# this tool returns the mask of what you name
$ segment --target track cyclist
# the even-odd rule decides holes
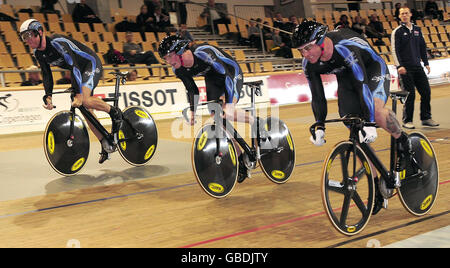
[[[349,29],[342,29],[331,31],[326,26],[316,22],[304,20],[294,31],[292,37],[293,47],[297,48],[303,56],[303,69],[308,81],[312,96],[312,109],[316,120],[319,124],[315,131],[316,139],[310,138],[313,144],[320,146],[325,143],[325,126],[319,123],[326,119],[327,113],[327,103],[320,74],[335,74],[338,84],[338,103],[340,116],[355,115],[362,117],[366,122],[374,122],[393,136],[397,141],[397,154],[400,162],[399,170],[403,169],[410,154],[410,144],[407,134],[403,131],[394,113],[385,106],[388,97],[390,84],[390,76],[388,68],[384,60],[379,56],[362,36]],[[364,127],[365,135],[359,132],[360,142],[373,143],[377,137],[376,127]],[[391,189],[395,188],[394,181],[386,181],[386,187]],[[376,205],[381,206],[383,198],[377,195]]]
[[[51,36],[45,36],[43,26],[37,19],[28,19],[20,26],[20,36],[23,42],[26,42],[34,52],[34,55],[37,59],[41,68],[45,93],[43,98],[44,104],[44,108],[51,110],[55,107],[52,103],[52,95],[54,82],[50,66],[57,66],[61,68],[71,70],[72,89],[76,92],[72,104],[73,107],[78,107],[82,105],[92,112],[93,109],[109,113],[112,120],[112,130],[115,134],[119,129],[122,122],[122,115],[121,111],[106,103],[100,98],[93,97],[93,92],[99,81],[103,72],[102,64],[95,52],[83,44],[67,36],[55,34]],[[99,140],[102,146],[99,162],[100,164],[109,159],[109,154],[114,152],[115,148],[87,121],[91,129]]]
[[[171,65],[174,70],[175,75],[181,80],[186,88],[187,96],[191,107],[190,120],[190,124],[194,126],[195,120],[196,105],[198,101],[199,90],[194,81],[193,77],[200,76],[204,76],[206,87],[207,101],[222,100],[225,117],[234,121],[241,120],[246,123],[254,124],[259,118],[254,118],[243,110],[234,107],[239,100],[243,84],[243,73],[238,63],[229,55],[219,48],[208,44],[202,44],[189,46],[189,40],[185,40],[177,35],[166,36],[160,43],[158,50],[161,58]],[[240,163],[239,168],[238,183],[244,182],[248,175],[248,171],[243,161],[243,155],[235,141]],[[210,108],[211,113],[213,113],[212,109]]]

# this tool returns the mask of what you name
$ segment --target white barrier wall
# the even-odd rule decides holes
[[[35,90],[15,91],[0,91],[0,134],[6,134],[22,132],[39,131],[43,131],[47,123],[53,115],[62,110],[69,110],[71,103],[69,94],[53,94],[53,104],[58,107],[50,111],[43,108],[43,100],[44,90]],[[167,83],[133,84],[120,86],[119,108],[123,109],[130,106],[137,105],[141,106],[147,109],[156,120],[160,119],[173,118],[181,116],[181,111],[189,105],[187,99],[184,85],[180,82],[171,82]],[[267,85],[267,76],[245,78],[247,82],[259,80],[263,80],[264,84],[262,87],[262,96],[256,99],[256,103],[269,103],[269,93]],[[114,93],[114,86],[98,86],[94,92],[94,96],[101,97],[113,97]],[[245,86],[240,98],[239,105],[244,105],[248,106],[250,102],[250,91]],[[196,83],[200,92],[200,101],[206,101],[205,84],[203,80],[198,80]],[[109,115],[103,112],[96,112],[97,117],[101,119],[103,123],[110,124]],[[56,92],[62,90],[53,90]]]
[[[43,131],[49,119],[58,111],[70,109],[70,99],[68,94],[54,94],[53,103],[58,107],[51,111],[44,109],[42,99],[44,90],[26,90],[24,91],[0,91],[0,134],[5,134],[34,131]],[[119,105],[121,109],[134,105],[140,105],[147,109],[156,120],[161,119],[180,117],[181,111],[188,106],[187,99],[184,86],[181,81],[172,82],[143,84],[136,84],[122,85],[120,91]],[[262,97],[255,97],[258,104],[283,105],[307,102],[311,102],[311,94],[305,76],[301,73],[287,72],[289,73],[280,73],[263,76],[245,77],[245,82],[263,80]],[[449,59],[430,61],[431,72],[428,76],[431,84],[442,83],[450,83]],[[326,99],[337,99],[337,83],[334,75],[322,75]],[[102,97],[111,97],[114,92],[114,86],[100,86],[95,89],[95,96]],[[391,90],[399,90],[399,82],[395,66],[389,66],[391,77]],[[238,105],[247,107],[250,102],[250,92],[245,87]],[[205,86],[204,81],[201,79],[196,81],[200,91],[200,101],[206,101]],[[102,112],[95,112],[99,119],[103,119],[102,123],[110,124],[109,115]]]

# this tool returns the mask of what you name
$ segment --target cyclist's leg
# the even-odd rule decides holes
[[[399,158],[398,160],[399,168],[402,168],[405,164],[405,162],[410,155],[411,148],[408,136],[402,129],[400,122],[398,121],[395,113],[391,110],[385,107],[385,106],[390,89],[390,79],[384,79],[384,83],[383,86],[376,86],[371,85],[372,94],[375,106],[375,120],[378,126],[379,126],[388,132],[391,136],[395,138],[398,145],[397,150]],[[390,181],[389,188],[394,188]],[[373,80],[378,80],[376,79],[370,79]]]
[[[390,75],[387,70],[383,76],[379,75],[378,69],[374,69],[371,73],[375,74],[371,80],[370,78],[369,87],[372,92],[374,102],[375,110],[375,120],[378,126],[386,131],[396,139],[402,138],[402,128],[400,123],[397,119],[396,114],[391,110],[385,107],[389,95],[390,89]],[[380,81],[381,77],[384,83],[380,85]]]
[[[384,100],[380,99],[381,98],[374,97],[375,109],[375,120],[378,126],[379,126],[385,130],[389,133],[396,139],[397,139],[401,136],[402,130],[400,123],[397,119],[395,113],[391,110],[385,107],[385,103]]]
[[[97,86],[102,74],[101,63],[100,66],[98,61],[97,63],[97,67],[95,71],[91,72],[87,71],[83,72],[82,77],[83,104],[87,109],[94,109],[100,111],[107,112],[105,113],[110,113],[112,107],[101,99],[93,96],[93,92],[96,87]],[[85,69],[90,69],[89,67]]]
[[[104,103],[103,101],[97,98],[92,97],[92,90],[87,87],[82,87],[83,102],[83,106],[87,109],[97,118],[95,114],[93,112],[94,109],[103,111],[105,110],[100,110],[105,108],[103,106],[97,105],[97,101],[94,102],[89,99],[93,98],[101,101]],[[100,142],[103,139],[103,135],[92,125],[90,121],[85,118],[87,123],[91,130]],[[100,109],[97,109],[94,107],[99,107]]]
[[[102,99],[95,97],[92,96],[92,90],[89,88],[84,86],[82,87],[83,93],[83,106],[88,109],[92,109],[105,112],[108,113],[110,112],[111,106],[102,100]]]
[[[392,110],[385,107],[386,102],[387,102],[390,90],[390,74],[388,69],[386,65],[372,64],[367,68],[368,78],[368,85],[372,93],[375,109],[375,121],[377,125],[385,130],[392,135],[396,139],[400,137],[402,130],[401,126],[395,115]],[[382,71],[382,67],[384,67]]]

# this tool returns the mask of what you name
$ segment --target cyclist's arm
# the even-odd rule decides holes
[[[308,72],[304,67],[306,77],[308,81],[312,96],[311,106],[315,117],[316,122],[319,123],[318,126],[324,127],[323,123],[326,119],[327,113],[327,101],[325,96],[324,89],[321,77],[319,73]]]
[[[50,96],[52,95],[54,83],[52,74],[50,66],[48,63],[39,59],[38,60],[41,70],[44,88],[45,90],[45,96]]]
[[[193,78],[189,76],[178,76],[182,81],[186,89],[187,98],[190,105],[190,110],[195,113],[196,107],[198,103],[199,97],[199,91],[197,86]]]
[[[359,89],[358,92],[362,109],[362,113],[365,120],[371,122],[375,122],[375,104],[374,104],[372,92],[369,87],[367,81],[367,77],[366,70],[360,55],[358,51],[354,50],[350,50],[347,46],[341,45],[336,45],[335,47],[338,53],[344,58],[347,65],[351,70],[353,75],[353,82],[356,83],[354,88]]]

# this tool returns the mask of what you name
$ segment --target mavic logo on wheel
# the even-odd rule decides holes
[[[48,135],[47,142],[48,152],[52,155],[54,153],[55,145],[54,136],[52,131],[50,131]]]
[[[285,173],[279,170],[273,170],[271,173],[272,177],[276,178],[277,179],[281,179],[285,178]]]
[[[142,118],[146,119],[149,118],[148,114],[147,114],[143,111],[139,110],[135,110],[136,115],[137,115]]]
[[[209,183],[208,186],[208,188],[212,191],[216,193],[223,193],[224,191],[224,187],[222,185],[215,183]]]
[[[293,151],[293,146],[290,134],[289,133],[286,137],[287,140],[291,151]]]
[[[236,158],[233,147],[231,143],[228,144],[230,156],[234,167],[235,165],[236,167]]]
[[[427,154],[431,157],[433,157],[433,152],[431,148],[427,142],[423,139],[421,139],[420,142],[423,148]]]
[[[425,210],[430,206],[433,199],[433,195],[429,195],[429,196],[425,198],[421,205],[420,209],[423,210]]]
[[[75,162],[71,169],[71,171],[76,171],[80,169],[83,165],[85,161],[85,158],[80,158],[79,160]]]
[[[200,151],[203,149],[207,141],[208,136],[207,132],[204,132],[201,136],[197,145],[197,150]]]
[[[371,174],[370,170],[370,166],[369,165],[365,160],[364,165],[365,169],[367,174],[370,175]]]
[[[153,154],[155,149],[155,145],[151,145],[153,146],[150,146],[146,153],[144,157],[145,160],[148,160]]]
[[[125,139],[125,136],[122,130],[119,130],[118,136],[119,140],[121,139]],[[123,151],[126,151],[126,142],[124,141],[119,143],[121,144],[120,145]]]

